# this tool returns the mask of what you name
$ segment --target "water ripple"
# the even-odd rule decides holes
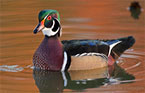
[[[22,71],[26,68],[34,69],[32,68],[35,68],[31,65],[28,65],[24,67],[20,67],[19,65],[1,65],[0,67],[0,71],[9,72],[21,72]]]
[[[140,64],[141,66],[141,62],[138,62],[138,63],[134,65],[124,69],[127,70],[135,68],[139,66]]]
[[[23,71],[24,68],[23,67],[19,67],[19,65],[10,65],[12,66],[5,65],[1,65],[0,67],[0,71],[11,72],[18,72]]]

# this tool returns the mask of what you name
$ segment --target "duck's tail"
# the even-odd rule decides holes
[[[127,37],[121,38],[114,40],[110,40],[106,41],[110,46],[110,48],[109,53],[110,51],[109,55],[110,55],[115,59],[119,57],[124,51],[131,47],[132,47],[135,42],[135,38],[133,36],[129,36]]]

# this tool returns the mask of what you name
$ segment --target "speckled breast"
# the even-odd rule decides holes
[[[35,68],[37,68],[45,70],[60,70],[62,68],[63,60],[63,51],[62,46],[61,44],[57,38],[51,38],[45,37],[43,41],[42,42],[39,47],[34,54],[33,59],[33,63]]]

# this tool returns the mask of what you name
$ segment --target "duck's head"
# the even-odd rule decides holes
[[[59,13],[55,10],[44,10],[40,11],[40,12],[38,16],[39,22],[39,23],[36,27],[33,32],[35,33],[33,34],[35,34],[40,31],[42,31],[44,35],[48,36],[49,37],[58,35],[59,37],[61,35],[61,31],[60,18]]]

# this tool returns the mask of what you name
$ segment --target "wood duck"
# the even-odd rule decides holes
[[[40,45],[36,51],[33,56],[33,62],[34,66],[36,69],[49,70],[55,71],[80,70],[88,70],[101,68],[110,65],[114,64],[115,61],[114,60],[118,58],[125,50],[129,48],[135,43],[135,39],[131,36],[126,37],[112,40],[86,40],[88,39],[82,40],[68,40],[60,41],[59,37],[61,36],[62,30],[60,22],[60,16],[57,10],[41,10],[39,14],[39,23],[36,27],[33,32],[35,34],[40,31],[42,31],[45,36],[43,40]]]

